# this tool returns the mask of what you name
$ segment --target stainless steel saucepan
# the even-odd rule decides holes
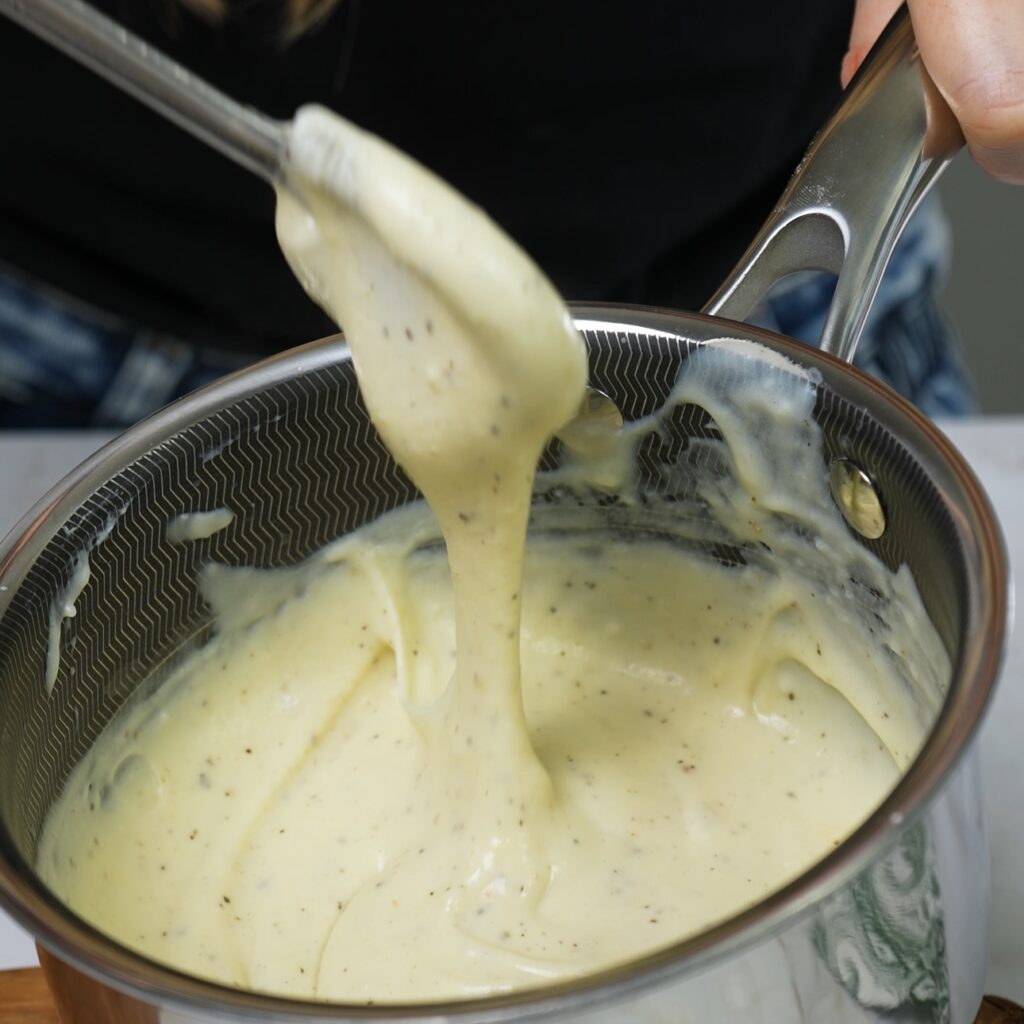
[[[282,355],[195,393],[128,431],[71,474],[25,517],[0,548],[0,903],[35,934],[66,1024],[100,1020],[143,1022],[443,1021],[464,1024],[528,1021],[753,1024],[969,1023],[980,1003],[986,958],[988,863],[972,744],[1001,664],[1008,610],[1006,561],[997,523],[970,469],[937,429],[894,393],[847,364],[889,251],[905,221],[951,151],[936,104],[904,18],[894,23],[803,164],[769,223],[709,309],[718,317],[612,306],[574,309],[589,351],[591,379],[631,420],[660,406],[693,349],[724,335],[747,342],[751,359],[770,349],[820,373],[814,414],[825,438],[821,474],[856,482],[876,514],[864,519],[834,490],[859,542],[890,566],[908,565],[954,666],[949,694],[918,757],[884,804],[842,845],[775,895],[698,936],[617,969],[536,992],[447,1005],[388,1007],[324,1006],[236,991],[190,977],[134,953],[77,918],[46,889],[33,868],[42,823],[66,779],[106,723],[161,666],[209,638],[213,623],[195,583],[205,562],[270,566],[295,564],[329,541],[417,496],[368,423],[347,351],[340,339],[327,339]],[[808,266],[840,273],[823,352],[720,316],[742,320],[765,287],[784,274]],[[225,506],[236,513],[230,527],[194,544],[169,544],[164,527],[177,514]],[[53,612],[86,551],[92,576],[78,599],[76,616],[59,622],[59,671],[47,687],[47,652]],[[685,405],[660,440],[664,459],[715,429],[702,409]],[[665,474],[648,460],[639,485],[653,493],[664,487]],[[715,550],[718,560],[742,560],[742,549]]]

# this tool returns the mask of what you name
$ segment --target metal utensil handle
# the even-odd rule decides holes
[[[777,205],[742,259],[706,306],[703,312],[742,321],[747,318],[768,287],[792,272],[821,269],[838,275],[837,287],[820,340],[822,349],[844,360],[851,360],[883,273],[896,242],[915,209],[964,142],[959,126],[922,65],[906,5],[895,14],[845,93],[839,107],[813,141]]]
[[[0,11],[88,67],[249,170],[274,183],[279,175],[286,139],[286,126],[234,101],[111,20],[79,0],[0,0]]]

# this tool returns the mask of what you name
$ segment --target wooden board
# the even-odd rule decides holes
[[[0,972],[0,1024],[58,1024],[59,1019],[41,969],[40,968]]]
[[[41,970],[37,968],[0,972],[0,1024],[61,1024]],[[976,1020],[976,1024],[1024,1024],[1024,1008],[998,997],[986,997]]]

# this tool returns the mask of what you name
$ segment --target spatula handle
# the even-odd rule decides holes
[[[133,34],[79,0],[0,0],[0,11],[148,105],[236,162],[273,183],[279,175],[286,139],[286,125],[243,106],[195,76]]]

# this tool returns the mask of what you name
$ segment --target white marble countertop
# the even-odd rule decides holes
[[[1000,687],[980,737],[986,819],[992,848],[993,910],[990,965],[985,990],[1024,1002],[1024,863],[1020,857],[1024,844],[1024,746],[1021,729],[1024,724],[1024,631],[1011,641]],[[945,424],[948,434],[977,472],[1002,522],[1015,579],[1024,579],[1024,518],[1017,507],[1024,502],[1024,417],[968,419]],[[0,536],[4,535],[43,492],[107,438],[100,434],[0,434]],[[32,940],[0,911],[0,969],[32,965],[37,962]]]

